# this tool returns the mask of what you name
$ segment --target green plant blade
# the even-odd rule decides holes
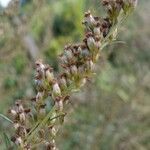
[[[13,121],[9,119],[9,118],[2,114],[0,114],[0,117],[7,121],[11,123],[13,123]]]

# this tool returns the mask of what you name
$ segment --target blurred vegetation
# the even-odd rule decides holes
[[[66,122],[60,132],[57,142],[61,150],[80,150],[78,149],[93,150],[146,150],[150,149],[150,62],[150,30],[149,26],[150,22],[149,18],[150,16],[150,1],[143,0],[139,2],[136,12],[128,19],[126,24],[122,27],[118,38],[120,41],[113,43],[103,51],[97,69],[95,79],[89,84],[79,93],[74,95],[69,106],[69,113],[66,118]],[[34,93],[33,75],[34,75],[33,67],[34,61],[30,52],[30,48],[24,40],[25,35],[29,35],[33,45],[37,47],[37,51],[36,58],[43,58],[45,62],[49,63],[54,67],[56,72],[59,70],[57,60],[57,55],[60,54],[65,44],[69,42],[76,42],[80,41],[84,30],[81,24],[84,12],[89,8],[96,14],[101,14],[102,10],[98,0],[64,0],[60,1],[48,0],[30,1],[32,0],[23,0],[17,8],[12,2],[6,9],[0,7],[0,113],[6,114],[9,107],[13,104],[16,99],[31,97]],[[9,124],[0,118],[0,131],[1,135],[9,129]],[[3,144],[3,140],[0,136],[0,149],[4,149]]]

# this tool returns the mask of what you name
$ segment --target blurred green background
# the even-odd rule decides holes
[[[140,0],[136,10],[120,28],[120,33],[118,37],[119,41],[105,48],[99,60],[97,74],[93,80],[82,89],[80,93],[74,94],[68,107],[68,114],[66,118],[65,123],[61,128],[57,140],[58,145],[61,150],[146,150],[150,150],[150,26],[150,8],[150,1],[144,0]],[[0,113],[7,114],[7,111],[14,101],[21,98],[25,100],[35,95],[35,90],[33,78],[34,76],[34,61],[38,58],[42,58],[47,63],[51,64],[57,73],[59,70],[57,55],[61,53],[65,44],[69,42],[78,42],[83,38],[84,29],[81,24],[85,10],[89,9],[94,13],[98,15],[103,15],[104,11],[100,5],[99,0],[61,0],[57,1],[53,0],[20,0],[19,4],[14,0],[5,9],[0,6]],[[4,149],[2,136],[3,132],[8,133],[9,124],[0,117],[0,150]]]

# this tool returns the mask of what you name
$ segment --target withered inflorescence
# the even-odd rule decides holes
[[[26,108],[22,101],[17,101],[14,107],[9,110],[13,121],[15,131],[15,135],[12,137],[12,141],[17,145],[19,149],[28,150],[35,148],[35,149],[39,149],[43,148],[49,150],[56,150],[55,138],[59,127],[63,122],[66,114],[64,110],[64,106],[68,103],[71,93],[81,88],[86,82],[93,74],[95,69],[95,64],[98,60],[100,55],[101,50],[108,44],[112,41],[116,39],[118,24],[128,16],[135,7],[137,3],[137,0],[102,0],[102,4],[105,8],[107,12],[107,16],[105,18],[97,17],[93,16],[90,11],[87,11],[84,16],[83,24],[85,27],[85,37],[81,43],[77,44],[70,44],[65,46],[63,53],[59,56],[60,64],[62,68],[62,72],[59,76],[54,75],[53,69],[50,65],[45,64],[40,60],[35,63],[36,69],[35,82],[37,91],[37,95],[31,99],[32,104],[33,108],[31,109]],[[53,107],[51,109],[47,110],[46,100],[49,96],[53,103]]]

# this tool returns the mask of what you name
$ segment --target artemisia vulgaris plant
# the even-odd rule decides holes
[[[37,95],[31,99],[31,105],[29,109],[24,101],[17,101],[14,107],[9,110],[15,132],[11,139],[14,143],[18,149],[23,150],[40,149],[53,150],[59,149],[56,146],[55,140],[59,128],[63,123],[66,112],[64,108],[68,104],[70,96],[72,93],[79,90],[94,73],[95,65],[98,60],[102,50],[105,46],[109,44],[116,39],[118,29],[120,25],[126,18],[134,9],[137,3],[137,0],[102,0],[102,4],[106,10],[107,14],[104,18],[100,17],[96,17],[92,15],[90,11],[85,12],[84,19],[82,23],[85,27],[85,37],[81,43],[75,44],[69,44],[65,46],[63,53],[59,56],[61,71],[60,75],[55,75],[52,67],[47,64],[45,64],[40,60],[35,63],[36,69],[35,82],[37,91]],[[51,102],[51,107],[47,106]]]

